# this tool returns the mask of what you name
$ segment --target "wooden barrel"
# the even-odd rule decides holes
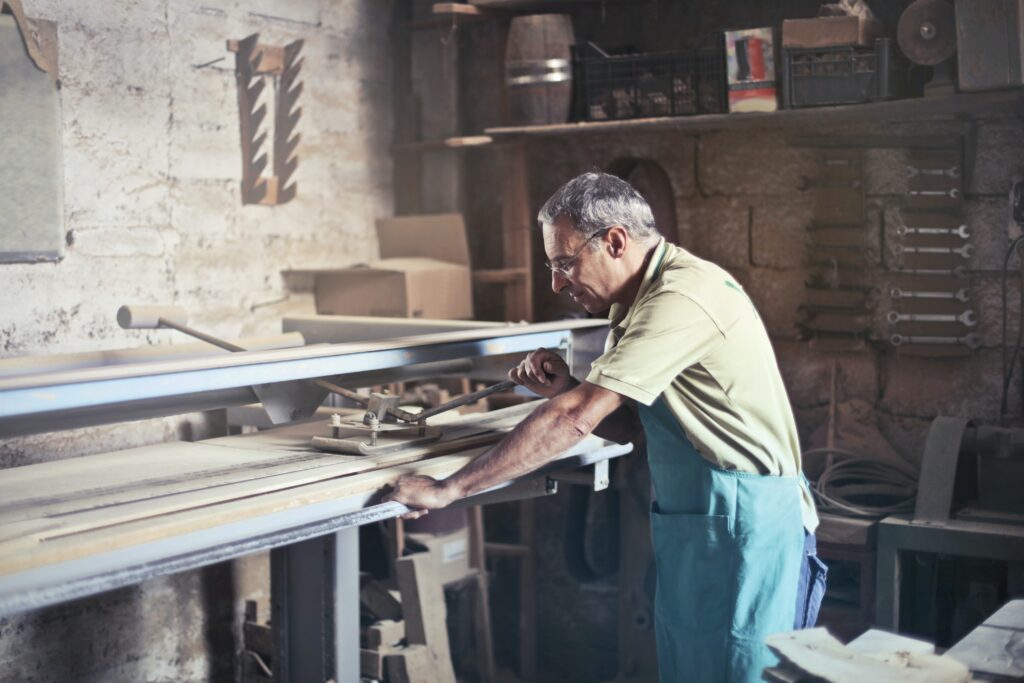
[[[572,74],[571,47],[574,40],[571,16],[558,14],[517,16],[511,20],[506,48],[505,67],[508,119],[509,125],[533,125],[565,122],[569,117],[572,92]]]

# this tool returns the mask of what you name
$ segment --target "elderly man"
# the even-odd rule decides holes
[[[777,661],[763,643],[765,635],[813,624],[824,585],[824,568],[812,553],[816,513],[800,470],[800,451],[794,420],[767,333],[749,297],[726,271],[667,242],[658,234],[648,203],[628,183],[607,174],[587,173],[568,182],[546,202],[539,215],[554,291],[567,293],[591,314],[610,309],[611,332],[606,349],[583,382],[574,380],[558,354],[538,349],[509,373],[512,380],[549,399],[491,450],[443,481],[421,476],[401,477],[389,497],[423,513],[530,471],[547,462],[592,432],[623,443],[644,429],[655,500],[651,513],[657,575],[655,614],[659,671],[662,682],[760,681],[762,668]]]

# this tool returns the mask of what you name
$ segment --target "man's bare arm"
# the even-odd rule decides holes
[[[429,477],[416,476],[400,478],[387,498],[415,508],[435,509],[533,471],[575,445],[624,404],[625,399],[615,392],[586,382],[557,396],[540,406],[496,446],[444,480],[437,481]]]
[[[625,444],[635,439],[642,429],[642,425],[636,407],[631,402],[623,401],[622,405],[606,418],[593,430],[594,434],[604,439],[621,444]]]

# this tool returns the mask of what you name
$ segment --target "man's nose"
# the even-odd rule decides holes
[[[558,271],[552,271],[552,278],[551,285],[552,289],[555,293],[559,293],[569,285],[568,279]]]

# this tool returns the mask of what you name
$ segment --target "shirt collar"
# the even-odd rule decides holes
[[[663,236],[655,247],[645,271],[643,279],[637,293],[636,297],[630,306],[619,304],[613,304],[610,309],[609,316],[612,328],[627,327],[632,312],[635,308],[634,304],[638,301],[647,293],[655,279],[660,275],[667,250],[667,244]]]

